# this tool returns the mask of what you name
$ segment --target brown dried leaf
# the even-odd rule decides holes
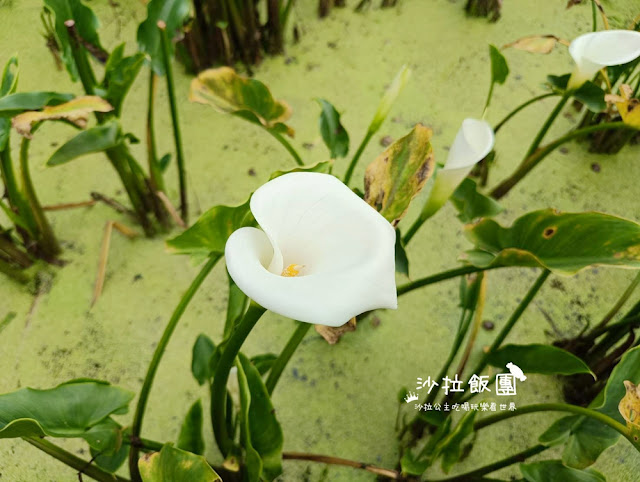
[[[336,344],[345,333],[355,331],[357,325],[355,316],[345,324],[341,326],[337,327],[331,327],[323,325],[314,325],[316,331],[331,345]]]
[[[626,393],[620,402],[618,408],[620,413],[627,423],[627,426],[634,431],[640,430],[640,386],[637,386],[630,381],[626,380],[624,382]]]
[[[536,35],[534,36],[527,36],[505,45],[503,48],[507,48],[510,47],[519,50],[526,51],[532,53],[545,54],[549,54],[558,43],[568,44],[569,43],[553,35]]]

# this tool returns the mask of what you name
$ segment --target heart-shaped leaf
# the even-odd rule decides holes
[[[580,470],[563,465],[562,461],[558,460],[547,460],[543,461],[520,465],[520,469],[524,477],[527,482],[547,482],[551,481],[574,482],[606,482],[605,476],[593,469]]]
[[[487,219],[465,227],[465,234],[471,242],[475,244],[476,249],[468,252],[468,260],[472,265],[483,268],[503,266],[520,266],[543,267],[559,274],[571,275],[589,266],[598,265],[640,269],[640,224],[621,218],[596,212],[576,213],[560,213],[554,210],[548,209],[529,213],[519,218],[508,228],[503,227],[493,220]]]
[[[148,454],[141,458],[138,463],[141,477],[143,482],[189,482],[193,481],[204,482],[216,482],[222,480],[210,466],[204,457],[174,447],[170,444],[165,444],[159,452]]]
[[[85,128],[87,124],[89,114],[93,112],[109,112],[114,109],[107,101],[97,96],[80,96],[68,102],[54,106],[45,106],[41,111],[27,111],[12,118],[12,125],[16,130],[20,134],[27,138],[31,138],[31,129],[34,124],[47,120],[62,120],[70,123],[80,128]]]
[[[220,112],[236,115],[264,127],[293,135],[293,130],[283,123],[291,117],[291,108],[283,101],[275,100],[266,85],[257,80],[244,77],[239,75],[230,67],[222,67],[201,72],[191,83],[190,96],[190,101],[209,105]]]
[[[180,29],[185,23],[190,13],[190,4],[189,0],[151,0],[147,5],[147,17],[139,26],[137,34],[137,38],[140,51],[147,53],[151,59],[151,68],[159,75],[164,75],[165,69],[162,55],[161,34],[157,24],[160,21],[164,22],[169,39],[174,39],[178,34]],[[173,48],[173,42],[170,42],[170,48]]]
[[[432,130],[418,123],[409,134],[393,143],[367,167],[365,174],[365,191],[364,200],[376,209],[390,222],[395,226],[408,210],[410,202],[421,190],[433,173],[434,167],[434,160],[433,151],[430,141]]]
[[[57,149],[47,161],[47,166],[55,166],[66,163],[77,158],[85,155],[103,151],[118,146],[122,141],[121,131],[119,123],[114,120],[104,124],[96,126],[80,132]]]
[[[210,361],[215,349],[215,344],[207,335],[201,334],[197,338],[192,350],[192,361],[191,370],[194,377],[197,381],[199,385],[202,385],[213,376],[210,370]]]
[[[117,437],[118,425],[109,419],[109,415],[126,413],[128,406],[134,395],[132,392],[113,386],[108,383],[94,380],[81,379],[68,382],[51,389],[42,390],[26,388],[0,396],[0,438],[31,437],[49,436],[66,438],[83,437],[94,449],[105,450]]]
[[[567,351],[553,346],[541,344],[519,345],[510,344],[502,347],[489,355],[489,364],[495,367],[504,367],[511,362],[518,366],[524,373],[554,374],[569,375],[581,373],[591,373],[589,367],[579,358]]]
[[[331,158],[335,159],[339,157],[346,157],[349,147],[349,137],[347,132],[340,121],[340,114],[331,103],[323,99],[317,99],[322,109],[319,121],[319,128],[324,142],[329,149]]]
[[[574,98],[584,104],[591,112],[601,112],[606,108],[605,95],[604,90],[592,82],[590,81],[585,81],[573,94]]]
[[[170,252],[176,254],[186,254],[202,259],[214,254],[223,255],[226,242],[229,236],[237,229],[244,226],[250,225],[254,222],[249,209],[249,199],[240,206],[216,206],[203,213],[193,225],[182,233],[166,242],[167,247]]]
[[[467,177],[462,182],[450,198],[450,200],[458,212],[458,218],[464,223],[468,223],[480,218],[487,218],[495,216],[503,211],[503,207],[495,200],[477,191],[477,187],[476,182]]]
[[[434,451],[433,456],[434,461],[438,456],[442,457],[441,465],[444,472],[447,474],[454,464],[459,461],[462,454],[462,444],[466,438],[474,432],[473,425],[477,411],[473,410],[464,415],[450,433],[439,442]]]

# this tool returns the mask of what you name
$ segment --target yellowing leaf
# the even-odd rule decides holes
[[[207,70],[199,74],[191,83],[189,99],[193,102],[209,105],[220,112],[233,114],[268,128],[275,128],[292,136],[294,131],[283,123],[291,117],[292,112],[290,107],[283,101],[275,100],[266,85],[259,81],[238,75],[230,66]]]
[[[532,53],[545,54],[549,54],[558,42],[567,45],[569,43],[553,35],[536,35],[534,36],[526,36],[504,46],[503,48],[506,48],[510,47],[519,50],[526,51]]]
[[[65,120],[75,125],[80,128],[86,127],[89,114],[93,112],[109,112],[114,108],[105,100],[97,96],[82,96],[65,103],[54,106],[45,106],[41,111],[27,111],[12,118],[12,125],[18,133],[27,138],[31,138],[31,129],[34,124],[46,120]]]
[[[433,151],[430,141],[432,130],[418,123],[409,134],[395,142],[390,146],[367,167],[365,174],[365,201],[375,208],[390,222],[395,226],[407,211],[411,201],[420,191],[433,173],[434,167],[434,160]]]
[[[622,84],[619,89],[620,91],[620,96],[612,96],[611,99],[615,103],[623,122],[629,125],[640,129],[640,99],[634,98],[631,97],[633,92],[632,88],[626,84]]]
[[[633,382],[627,380],[623,381],[627,392],[620,402],[618,408],[620,413],[626,422],[629,428],[634,431],[640,431],[640,386],[636,386]]]

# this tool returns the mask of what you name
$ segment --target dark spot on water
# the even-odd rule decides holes
[[[337,42],[331,41],[327,43],[327,46],[332,49],[336,49],[337,47]]]
[[[292,374],[295,379],[299,379],[299,372],[297,368],[293,368],[292,370]]]
[[[285,65],[289,65],[293,63],[297,63],[297,61],[296,57],[287,57],[285,60]]]
[[[570,152],[568,148],[566,147],[561,147],[560,149],[559,147],[559,152],[563,154],[568,154]]]
[[[393,143],[393,139],[391,136],[387,135],[384,136],[380,138],[380,145],[384,147],[386,147],[392,144]]]
[[[563,283],[560,280],[553,278],[550,283],[551,288],[559,290],[563,292],[566,292],[566,289]]]
[[[255,177],[257,173],[256,172],[254,168],[250,168],[249,170],[248,168],[247,174],[250,176]]]
[[[489,320],[484,320],[482,323],[482,328],[487,331],[489,331],[493,330],[495,326],[493,322]]]
[[[133,276],[133,282],[135,282],[139,281],[143,279],[143,275],[139,273]]]
[[[303,144],[303,148],[310,150],[314,148],[314,144],[312,143],[306,142],[304,143]]]
[[[601,167],[599,163],[595,162],[591,164],[591,169],[593,172],[598,173],[601,171]]]

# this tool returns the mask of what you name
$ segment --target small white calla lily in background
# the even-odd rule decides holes
[[[247,227],[236,230],[228,239],[225,249],[227,268],[230,275],[241,290],[254,301],[271,311],[296,320],[335,327],[343,325],[353,317],[366,311],[381,308],[397,309],[397,297],[395,281],[395,231],[388,221],[335,177],[327,174],[304,172],[295,172],[280,176],[260,187],[253,195],[250,202],[251,212],[262,229]]]
[[[429,218],[443,206],[459,185],[467,176],[476,164],[489,154],[493,148],[495,139],[492,127],[486,121],[470,118],[466,118],[463,122],[450,149],[445,166],[437,172],[435,181],[428,200],[424,207],[420,217],[423,221]]]
[[[607,30],[598,32],[587,33],[578,37],[572,41],[569,47],[569,52],[575,62],[576,67],[570,78],[568,85],[568,89],[575,89],[591,78],[601,69],[607,66],[621,65],[632,61],[640,55],[640,32],[629,30]]]

